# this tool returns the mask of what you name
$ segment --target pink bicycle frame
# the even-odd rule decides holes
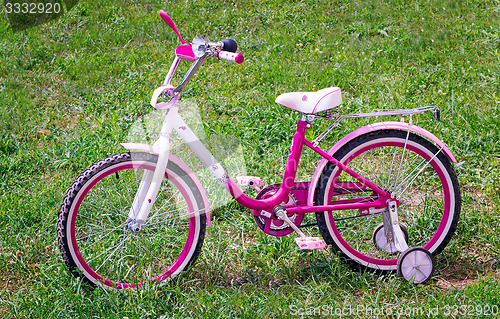
[[[236,201],[247,208],[259,210],[270,210],[284,201],[290,192],[294,183],[301,154],[304,145],[310,148],[317,153],[336,165],[344,171],[358,180],[357,188],[364,189],[368,187],[380,197],[376,201],[359,203],[359,199],[339,200],[336,205],[318,206],[312,206],[308,205],[300,206],[295,206],[287,208],[287,212],[300,213],[305,213],[336,210],[382,208],[386,206],[387,199],[390,198],[390,194],[369,181],[325,152],[321,149],[315,146],[305,138],[305,131],[311,127],[309,123],[303,120],[299,120],[296,131],[293,137],[291,149],[288,159],[281,186],[277,192],[272,196],[268,198],[259,200],[251,198],[245,195],[238,185],[229,176],[225,181],[221,181],[225,187]]]

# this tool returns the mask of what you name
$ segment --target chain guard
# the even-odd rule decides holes
[[[267,234],[278,237],[285,236],[293,232],[293,229],[285,222],[279,219],[277,219],[273,216],[271,211],[253,210],[254,219],[259,228]],[[273,196],[281,186],[280,184],[275,184],[264,188],[256,197],[256,199],[264,199]],[[288,216],[295,225],[299,226],[304,218],[304,213],[287,213]],[[281,204],[283,205],[296,205],[299,203],[292,193],[294,189],[292,186],[292,192],[290,192],[288,199]]]

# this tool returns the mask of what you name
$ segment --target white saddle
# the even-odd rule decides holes
[[[282,94],[276,98],[275,102],[279,104],[298,111],[309,114],[313,114],[333,108],[341,104],[342,103],[341,90],[337,87],[330,87],[314,92],[291,92]]]

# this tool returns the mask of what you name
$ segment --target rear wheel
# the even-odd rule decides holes
[[[397,130],[380,130],[357,137],[342,147],[334,154],[335,158],[376,185],[394,195],[398,203],[399,223],[406,226],[409,247],[419,246],[424,248],[434,255],[440,253],[449,242],[456,228],[460,212],[461,200],[458,182],[450,162],[443,152],[427,140],[415,134]],[[330,211],[320,212],[316,214],[320,231],[327,243],[354,264],[381,270],[395,270],[397,266],[397,257],[392,249],[386,249],[384,245],[373,240],[373,234],[382,222],[382,213],[357,210]],[[375,192],[355,179],[332,163],[328,163],[325,167],[316,190],[316,205],[331,205],[343,199],[355,203],[375,201],[377,197]]]
[[[110,288],[137,288],[149,282],[161,282],[178,274],[197,259],[204,239],[206,218],[201,194],[195,183],[188,174],[172,161],[168,162],[166,174],[156,201],[143,227],[135,230],[128,226],[128,216],[137,190],[144,174],[155,170],[157,159],[156,155],[144,153],[122,153],[102,160],[93,165],[78,177],[68,191],[60,208],[58,223],[58,242],[64,261],[74,275],[83,276],[88,282]]]

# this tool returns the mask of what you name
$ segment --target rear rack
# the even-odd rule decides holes
[[[317,137],[312,141],[313,146],[317,147],[322,140],[344,119],[365,118],[385,116],[395,116],[399,115],[403,117],[406,116],[410,116],[410,122],[411,120],[411,116],[415,114],[423,114],[424,112],[431,111],[434,113],[434,119],[438,121],[440,120],[440,109],[436,106],[427,106],[423,107],[410,109],[376,109],[369,113],[348,114],[344,115],[339,115],[337,112],[336,116],[331,113],[327,111],[323,114],[315,115],[314,116],[325,118],[333,121],[333,123],[327,128]]]

